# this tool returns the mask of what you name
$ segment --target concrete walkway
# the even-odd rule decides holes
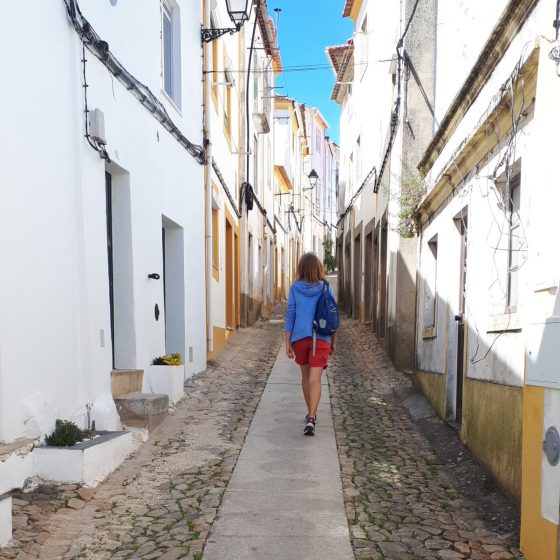
[[[306,410],[301,391],[299,367],[287,358],[282,347],[278,355],[219,511],[203,555],[203,560],[354,560],[344,506],[339,465],[326,377],[323,378],[323,393],[318,413],[318,421],[315,438],[303,436],[304,418]]]

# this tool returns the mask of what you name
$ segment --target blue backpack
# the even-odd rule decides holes
[[[339,328],[339,310],[336,302],[329,289],[329,284],[325,279],[324,283],[323,290],[319,298],[317,305],[313,322],[314,339],[316,334],[332,336]]]

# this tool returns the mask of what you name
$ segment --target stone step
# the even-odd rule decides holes
[[[133,369],[129,370],[112,370],[111,375],[111,384],[112,396],[116,397],[127,394],[136,393],[140,393],[142,389],[144,371],[140,369]]]
[[[169,399],[168,395],[137,392],[114,397],[116,407],[124,427],[141,428],[145,428],[151,430],[161,423],[161,422],[168,413],[169,403]]]
[[[10,495],[6,494],[0,496],[0,548],[6,546],[12,538],[12,499]]]

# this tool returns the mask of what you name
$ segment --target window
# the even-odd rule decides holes
[[[423,253],[424,262],[422,267],[424,276],[424,302],[423,325],[423,338],[432,338],[436,336],[437,298],[437,264],[438,242],[437,235],[428,242],[426,250]]]
[[[231,149],[232,116],[232,92],[234,85],[234,79],[231,67],[232,67],[232,61],[228,56],[224,45],[223,55],[224,61],[224,116],[224,127],[228,135],[228,140]]]
[[[316,150],[319,155],[321,152],[321,144],[322,136],[321,131],[322,130],[318,129],[316,131],[316,142],[315,140],[316,146]]]
[[[520,175],[518,175],[510,181],[508,208],[508,219],[509,231],[508,254],[507,285],[507,297],[506,299],[507,311],[513,312],[517,310],[518,294],[518,281],[519,265],[521,246],[521,228],[519,212],[520,212]]]
[[[232,87],[226,85],[225,94],[224,119],[224,125],[227,131],[227,132],[231,134],[231,116],[232,98],[231,93]]]
[[[178,7],[167,0],[162,0],[161,7],[161,13],[162,17],[161,26],[162,48],[162,86],[164,91],[171,99],[177,107],[180,107],[181,88],[180,69],[180,28],[179,11]]]
[[[212,209],[212,254],[213,276],[218,282],[219,279],[219,209]]]

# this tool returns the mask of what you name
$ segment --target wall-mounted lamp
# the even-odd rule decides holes
[[[313,168],[308,176],[310,186],[309,188],[305,188],[303,189],[304,191],[311,190],[317,185],[319,177],[317,173]]]
[[[210,42],[218,38],[223,35],[228,33],[232,35],[240,30],[244,23],[250,19],[253,0],[225,0],[227,11],[231,19],[235,26],[234,28],[218,28],[202,29],[202,42]]]

